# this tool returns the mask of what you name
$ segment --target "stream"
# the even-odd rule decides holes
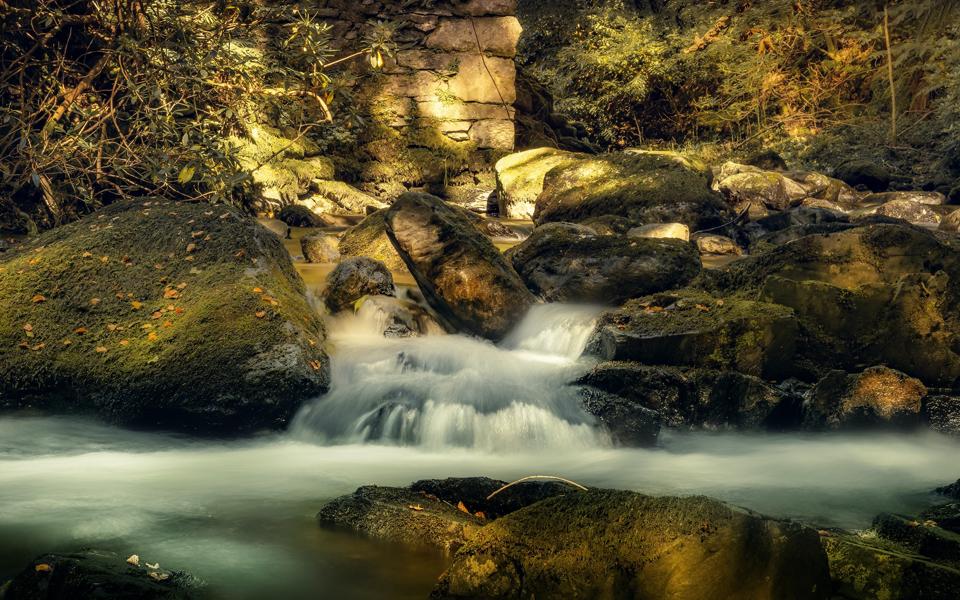
[[[865,528],[879,511],[914,513],[931,502],[928,490],[957,479],[958,440],[931,433],[773,434],[665,432],[657,449],[616,449],[577,406],[575,392],[564,385],[592,366],[580,356],[598,310],[584,306],[538,306],[500,346],[456,335],[389,340],[379,337],[375,318],[340,317],[329,322],[332,353],[332,391],[304,407],[287,432],[239,441],[198,440],[170,434],[129,431],[78,418],[24,415],[0,417],[0,581],[14,574],[40,553],[92,547],[140,556],[166,568],[186,570],[207,582],[218,598],[425,598],[445,563],[434,554],[405,551],[318,528],[313,517],[324,501],[366,484],[405,485],[417,479],[483,475],[509,480],[532,474],[558,474],[586,485],[629,489],[655,494],[705,494],[773,516],[800,519],[821,526]]]

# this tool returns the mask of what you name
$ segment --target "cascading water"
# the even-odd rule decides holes
[[[606,437],[596,429],[593,419],[579,407],[577,390],[566,385],[590,365],[579,358],[592,330],[598,308],[586,306],[543,305],[535,307],[513,333],[499,345],[459,335],[444,335],[385,340],[382,325],[376,315],[346,315],[330,321],[330,334],[334,351],[331,392],[303,409],[294,422],[291,433],[300,439],[319,439],[328,443],[378,442],[438,448],[454,446],[488,450],[563,447],[594,447],[608,444]]]

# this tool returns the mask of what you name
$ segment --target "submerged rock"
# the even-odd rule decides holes
[[[327,277],[327,285],[325,298],[327,306],[332,314],[348,309],[352,310],[356,302],[366,296],[395,296],[395,288],[392,275],[387,267],[379,261],[365,257],[354,257],[343,260]]]
[[[624,153],[597,156],[554,168],[545,176],[543,191],[537,199],[534,221],[540,224],[551,222],[578,222],[605,215],[616,215],[626,218],[634,226],[651,223],[678,222],[696,230],[719,226],[732,219],[733,215],[720,196],[710,190],[708,176],[703,170],[694,167],[680,156],[667,153]]]
[[[301,247],[305,260],[311,263],[330,263],[337,262],[340,257],[340,253],[338,249],[339,241],[336,237],[330,234],[322,233],[316,233],[301,238]]]
[[[586,599],[642,598],[744,598],[777,600],[824,599],[831,597],[827,560],[815,531],[787,522],[776,521],[733,509],[707,497],[657,498],[630,492],[594,490],[547,499],[497,520],[484,527],[462,547],[432,593],[433,599],[482,598],[545,598]]]
[[[479,232],[464,212],[448,205],[438,198],[425,194],[409,193],[400,196],[385,215],[387,234],[416,280],[428,303],[454,330],[468,332],[493,340],[500,340],[522,319],[530,306],[536,302],[518,275],[495,246]]]
[[[833,371],[823,378],[814,388],[806,406],[805,425],[813,429],[826,428],[832,429],[883,425],[904,427],[915,426],[920,423],[921,410],[927,390],[921,382],[902,373],[882,366],[876,366],[857,374],[849,375],[842,371]]]
[[[721,299],[695,292],[682,291],[655,295],[630,301],[618,309],[602,315],[588,345],[588,352],[607,360],[627,360],[656,365],[693,366],[724,370],[735,370],[745,374],[768,378],[785,378],[794,370],[793,357],[796,348],[798,328],[792,309],[774,304],[735,299]]]
[[[306,299],[304,286],[279,238],[230,207],[157,201],[117,203],[73,224],[54,229],[0,257],[0,408],[35,407],[57,411],[94,413],[115,423],[148,428],[168,428],[203,434],[237,434],[263,428],[282,428],[304,401],[324,393],[328,382],[324,324]]]
[[[78,553],[41,555],[11,581],[5,591],[0,587],[0,595],[5,600],[50,600],[55,599],[86,600],[90,599],[131,600],[191,600],[208,597],[201,582],[184,572],[148,568],[139,564],[132,564],[125,558],[111,552],[92,550],[85,550]]]
[[[588,157],[586,155],[549,148],[539,148],[512,154],[501,159],[496,163],[497,189],[500,216],[506,218],[529,218],[533,216],[537,200],[543,189],[545,176],[552,168],[572,164]]]
[[[678,240],[634,239],[618,235],[599,235],[590,227],[568,223],[550,223],[537,228],[525,241],[507,251],[506,256],[529,288],[548,302],[583,302],[618,304],[629,298],[685,286],[701,271],[700,259],[692,245]]]

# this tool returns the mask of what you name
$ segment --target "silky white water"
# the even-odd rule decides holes
[[[589,333],[594,312],[591,308],[547,306],[534,313],[500,347],[460,336],[390,341],[371,335],[372,324],[350,319],[332,323],[333,387],[328,395],[305,408],[291,433],[242,441],[210,442],[157,433],[132,432],[85,420],[62,417],[0,417],[0,581],[43,552],[93,547],[140,556],[165,567],[184,569],[207,581],[221,598],[425,598],[444,563],[439,557],[398,550],[318,528],[313,517],[324,501],[365,484],[403,485],[420,478],[485,475],[508,480],[531,474],[559,474],[587,485],[629,489],[655,494],[706,494],[774,516],[796,518],[818,526],[865,527],[882,510],[913,514],[933,501],[928,490],[960,478],[959,441],[934,434],[664,434],[657,449],[614,449],[578,409],[565,384],[591,365],[576,359]]]

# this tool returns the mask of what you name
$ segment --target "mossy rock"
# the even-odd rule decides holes
[[[604,154],[603,155],[556,167],[546,174],[542,193],[538,197],[533,218],[537,224],[560,221],[578,222],[603,215],[617,215],[627,218],[634,226],[652,223],[676,222],[685,224],[693,231],[719,226],[732,219],[734,215],[721,197],[710,189],[709,179],[705,173],[684,163],[673,156],[656,153]]]
[[[717,298],[694,291],[680,290],[631,300],[618,309],[602,315],[587,347],[588,352],[607,360],[629,360],[654,365],[688,366],[737,371],[749,375],[771,379],[790,377],[794,370],[793,359],[797,346],[798,328],[796,317],[791,309],[776,304],[731,298]]]
[[[52,230],[0,258],[0,407],[33,406],[58,411],[94,413],[110,421],[139,427],[175,429],[202,434],[235,434],[263,428],[283,428],[302,402],[324,392],[328,383],[324,325],[305,297],[304,286],[278,236],[231,208],[195,203],[136,201],[115,204],[73,224]]]
[[[464,544],[432,593],[432,599],[500,598],[519,599],[550,598],[611,600],[621,598],[748,598],[760,600],[828,599],[831,592],[827,560],[815,531],[795,524],[766,519],[755,514],[739,511],[707,497],[653,497],[626,491],[594,490],[549,498],[490,523]]]
[[[499,210],[500,216],[506,218],[532,218],[538,197],[543,189],[545,175],[555,167],[573,164],[588,157],[587,155],[574,153],[547,147],[543,147],[511,154],[500,159],[495,165]]]

